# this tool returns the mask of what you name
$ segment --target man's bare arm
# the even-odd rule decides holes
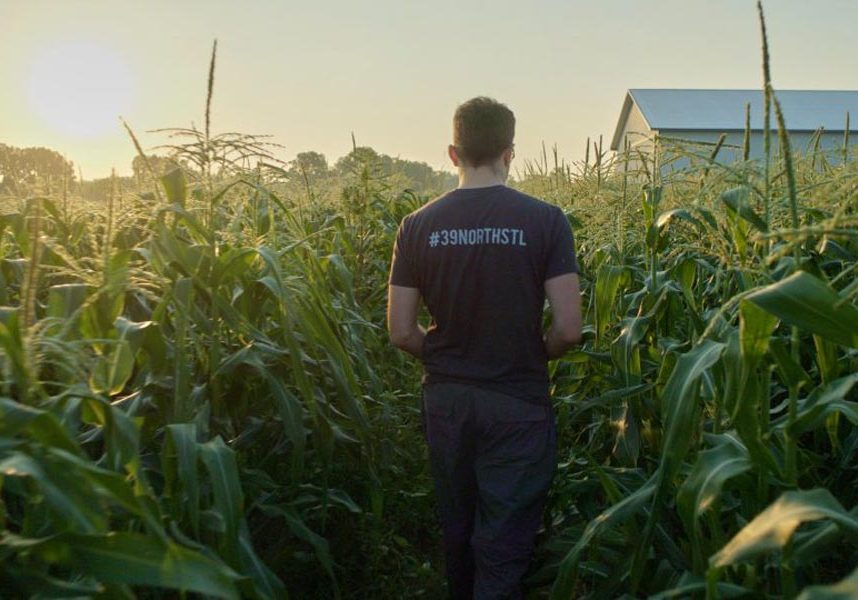
[[[552,323],[544,338],[548,359],[555,359],[561,356],[571,347],[581,342],[582,334],[581,300],[578,275],[574,273],[570,273],[551,278],[545,282],[544,286],[552,313]]]
[[[425,330],[419,325],[417,320],[420,303],[420,294],[417,288],[390,285],[388,289],[388,300],[387,323],[391,343],[398,348],[421,359],[423,343],[425,336]]]

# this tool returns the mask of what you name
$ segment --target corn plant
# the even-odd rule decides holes
[[[295,180],[265,136],[216,133],[211,120],[217,46],[208,69],[204,127],[163,129],[165,160],[150,161],[137,135],[125,124],[147,174],[130,187],[116,177],[92,200],[70,187],[33,186],[31,197],[4,199],[0,220],[0,577],[9,596],[168,596],[187,592],[214,597],[378,598],[441,594],[430,480],[421,443],[417,365],[390,349],[383,326],[390,249],[401,218],[427,200],[404,189],[355,144],[350,171],[335,181]],[[657,158],[629,149],[612,160],[590,139],[583,164],[567,164],[554,152],[526,165],[514,185],[563,206],[577,235],[585,302],[585,343],[550,366],[560,437],[560,461],[531,584],[555,598],[823,597],[855,593],[858,521],[854,460],[858,451],[858,305],[857,167],[846,133],[842,149],[828,156],[819,148],[793,149],[773,85],[761,6],[766,156],[750,158],[748,123],[740,162],[719,161],[725,145],[659,139]],[[773,156],[768,120],[778,123],[779,153]]]
[[[764,46],[764,96],[773,106],[779,130],[780,159],[716,165],[717,145],[710,151],[681,150],[693,165],[660,189],[651,185],[644,190],[636,244],[618,253],[619,243],[590,246],[586,226],[578,240],[590,257],[588,300],[592,337],[572,362],[555,370],[563,426],[571,437],[555,495],[555,522],[565,523],[548,543],[559,562],[543,568],[543,581],[556,574],[551,597],[609,598],[630,592],[659,598],[752,596],[794,598],[805,585],[847,577],[829,593],[854,587],[856,504],[853,471],[847,466],[855,457],[855,377],[858,319],[852,276],[855,257],[855,164],[842,163],[821,180],[814,152],[802,158],[791,151],[784,118],[771,83],[764,23],[760,9]],[[597,491],[610,508],[579,494]],[[691,172],[699,174],[696,190],[688,183]],[[819,584],[804,595],[826,593]]]

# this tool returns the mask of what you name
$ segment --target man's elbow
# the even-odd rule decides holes
[[[583,337],[581,324],[576,324],[560,328],[558,331],[558,337],[560,341],[565,347],[569,348],[580,344]]]
[[[393,329],[389,331],[389,339],[391,344],[398,349],[403,350],[408,346],[409,335],[405,332],[399,330]]]

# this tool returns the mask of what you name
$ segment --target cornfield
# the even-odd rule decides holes
[[[0,580],[3,597],[103,597],[326,598],[441,597],[442,588],[431,485],[420,432],[419,366],[391,349],[383,327],[390,252],[399,220],[427,200],[379,175],[371,160],[360,161],[337,194],[318,194],[310,184],[289,187],[265,137],[210,132],[216,54],[212,53],[204,129],[165,129],[173,168],[163,174],[151,166],[136,190],[113,185],[105,201],[86,200],[68,186],[44,186],[26,197],[3,198],[0,233]],[[779,139],[779,154],[722,165],[713,146],[684,146],[630,171],[626,154],[579,170],[531,162],[514,185],[564,207],[575,231],[581,264],[586,328],[583,345],[551,365],[552,391],[558,418],[559,464],[529,585],[533,598],[858,598],[858,305],[858,165],[847,138],[835,157],[792,148],[770,78],[763,26],[764,92]],[[670,155],[690,160],[689,166],[663,177]],[[129,126],[131,141],[147,160]]]

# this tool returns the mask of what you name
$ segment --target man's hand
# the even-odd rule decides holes
[[[578,274],[572,273],[558,276],[545,281],[544,287],[552,312],[552,323],[544,338],[548,359],[555,359],[561,356],[572,346],[580,343],[582,335],[581,301]]]
[[[391,343],[398,348],[421,359],[423,343],[425,336],[425,330],[419,326],[417,320],[420,303],[420,294],[417,288],[390,285],[388,289],[388,300],[387,323]]]

